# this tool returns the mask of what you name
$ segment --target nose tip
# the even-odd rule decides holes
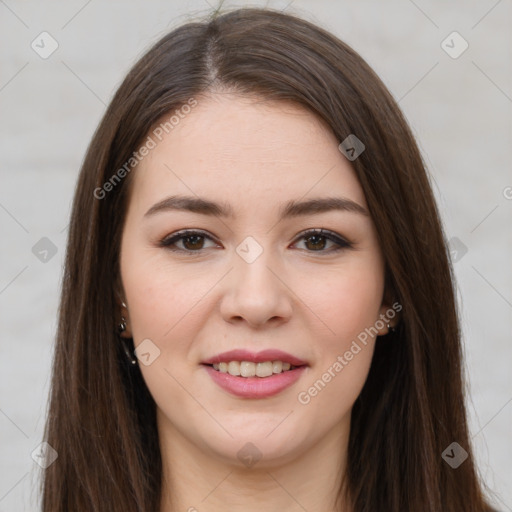
[[[270,322],[286,321],[290,318],[292,311],[290,292],[281,279],[268,263],[262,252],[249,264],[245,257],[241,258],[228,281],[228,288],[222,302],[221,311],[226,321],[245,320],[249,326],[256,329]],[[248,251],[244,254],[254,256],[257,252],[251,242],[247,242]]]

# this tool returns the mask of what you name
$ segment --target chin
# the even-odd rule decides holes
[[[243,439],[239,438],[230,443],[228,452],[225,445],[219,448],[218,455],[226,464],[238,467],[239,469],[256,470],[270,469],[280,467],[297,459],[304,452],[304,447],[302,443],[292,442],[285,444],[262,439]]]
[[[299,457],[304,451],[307,437],[288,427],[280,430],[283,425],[276,427],[276,422],[272,428],[267,421],[264,427],[250,427],[233,431],[233,438],[216,439],[215,447],[211,445],[212,438],[204,440],[209,444],[212,451],[227,464],[249,469],[253,468],[261,469],[281,466]]]

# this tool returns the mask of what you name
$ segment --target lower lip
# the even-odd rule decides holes
[[[267,377],[240,377],[221,372],[208,365],[203,365],[215,383],[225,390],[236,396],[244,398],[264,398],[276,395],[296,382],[304,372],[306,366],[297,367],[297,368]]]

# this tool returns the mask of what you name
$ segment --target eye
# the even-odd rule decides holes
[[[323,229],[313,229],[301,234],[300,239],[306,239],[305,246],[313,249],[307,252],[317,252],[330,253],[339,251],[343,249],[351,248],[352,244],[334,233]],[[327,241],[334,243],[335,247],[330,250],[324,250]]]
[[[343,249],[351,248],[352,244],[335,233],[322,229],[314,229],[302,233],[298,240],[304,239],[308,252],[316,252],[329,253],[336,252]],[[205,240],[214,240],[204,232],[195,230],[183,230],[167,237],[160,241],[160,246],[168,249],[174,252],[189,253],[187,254],[199,253],[205,249],[204,244]],[[324,250],[328,242],[335,244],[330,250]],[[183,246],[179,247],[180,242]]]
[[[185,230],[176,233],[165,238],[160,242],[160,246],[165,247],[172,251],[179,252],[187,252],[191,253],[194,252],[198,253],[203,250],[204,240],[206,239],[213,240],[205,233],[200,231],[190,230]],[[183,248],[176,247],[178,242],[183,242]]]

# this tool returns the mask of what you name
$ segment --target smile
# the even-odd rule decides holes
[[[243,349],[236,349],[221,353],[202,361],[201,366],[206,370],[213,381],[223,390],[237,397],[256,399],[267,398],[280,393],[295,383],[303,374],[309,366],[308,362],[284,351],[270,348],[256,353]]]

